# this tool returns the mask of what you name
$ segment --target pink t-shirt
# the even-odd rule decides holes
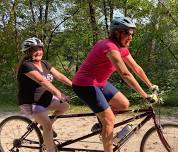
[[[109,39],[105,39],[97,42],[89,53],[87,57],[81,65],[79,69],[75,75],[73,79],[73,83],[74,85],[83,86],[105,86],[107,81],[113,72],[116,70],[114,66],[106,55],[106,53],[112,50],[116,50],[116,51],[120,52],[122,58],[130,54],[128,48],[119,48],[115,45],[113,41]]]

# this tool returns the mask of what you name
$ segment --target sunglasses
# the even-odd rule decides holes
[[[122,31],[120,31],[125,37],[132,36],[133,38],[134,34],[135,33],[132,33],[126,30]]]

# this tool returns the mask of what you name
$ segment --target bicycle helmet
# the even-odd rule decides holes
[[[132,18],[126,17],[118,17],[114,18],[111,22],[110,29],[111,30],[115,28],[119,28],[123,29],[124,27],[124,29],[131,28],[136,28],[136,27],[135,23],[130,19]]]
[[[21,48],[22,48],[21,51],[24,52],[25,52],[29,49],[34,46],[38,46],[43,47],[44,46],[43,42],[39,39],[35,37],[31,37],[33,38],[29,38],[22,43]]]

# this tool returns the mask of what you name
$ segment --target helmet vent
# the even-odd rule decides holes
[[[129,21],[125,19],[122,21],[129,23]]]
[[[40,44],[40,42],[37,38],[36,40],[37,44]]]
[[[119,25],[121,24],[117,22],[115,23],[113,24],[115,25]]]

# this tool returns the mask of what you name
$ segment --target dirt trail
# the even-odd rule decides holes
[[[77,137],[81,136],[85,134],[90,133],[90,130],[94,123],[98,121],[97,120],[96,117],[90,117],[84,118],[65,118],[59,119],[55,122],[54,127],[55,130],[58,134],[57,140],[58,138],[61,142],[62,141],[70,139],[73,139]],[[139,148],[141,140],[143,136],[146,131],[147,130],[153,126],[153,122],[151,121],[149,121],[145,126],[128,141],[122,149],[121,152],[139,152]],[[72,146],[77,148],[81,147],[85,148],[89,148],[97,150],[99,149],[102,150],[102,144],[100,140],[98,135],[95,136],[87,139],[83,141],[72,145]],[[9,113],[5,112],[7,113],[0,113],[0,121],[1,121],[5,118],[11,115],[15,115],[18,113]],[[168,118],[162,118],[161,121],[164,122],[169,122],[169,121],[178,123],[178,119],[172,117]],[[118,116],[116,120],[120,120],[119,121],[124,119],[128,116]],[[119,131],[122,128],[118,128],[115,132]],[[134,122],[133,125],[136,125],[137,122]]]

